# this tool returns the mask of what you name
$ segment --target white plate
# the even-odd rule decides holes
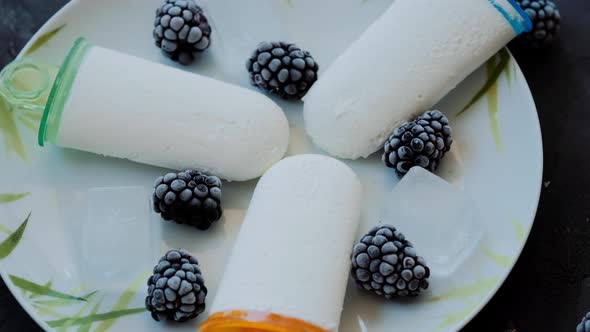
[[[204,269],[211,303],[226,258],[243,217],[256,181],[224,184],[224,219],[207,232],[160,221],[149,209],[147,201],[153,180],[166,170],[80,152],[37,147],[34,129],[37,116],[0,110],[0,156],[2,168],[0,175],[0,224],[0,259],[2,276],[23,307],[46,330],[61,326],[73,331],[81,327],[97,331],[157,331],[171,328],[192,332],[204,317],[184,324],[157,323],[145,312],[139,313],[144,303],[146,274],[166,248],[186,248],[198,257]],[[430,291],[414,301],[388,302],[349,286],[340,331],[456,331],[466,324],[488,301],[505,279],[523,248],[533,222],[540,190],[542,170],[541,136],[535,107],[525,80],[512,57],[495,85],[497,93],[489,92],[462,115],[455,115],[485,82],[487,76],[485,65],[453,91],[439,106],[449,117],[455,133],[455,143],[438,174],[472,196],[480,209],[485,233],[477,252],[449,279],[432,279]],[[184,69],[249,87],[243,61],[260,40],[291,40],[311,51],[323,69],[389,5],[390,0],[254,0],[246,1],[204,0],[205,8],[214,26],[212,46],[202,60]],[[172,66],[179,66],[164,58],[154,46],[151,33],[157,1],[133,0],[83,0],[70,3],[43,26],[26,48],[40,39],[46,41],[31,54],[34,59],[59,65],[74,39],[82,35],[91,42]],[[359,234],[378,222],[381,199],[397,182],[396,176],[382,165],[377,154],[365,160],[347,162],[359,175],[364,186],[362,225]],[[301,104],[278,101],[285,110],[292,128],[291,154],[317,152],[302,129]],[[21,232],[14,232],[30,212],[32,216],[22,230],[22,238],[13,251],[11,245]],[[85,300],[65,299],[67,294],[79,297],[97,290]],[[109,254],[117,247],[123,248],[118,255]],[[134,228],[132,233],[123,232],[126,226]],[[23,197],[4,195],[25,193]],[[113,207],[107,213],[103,206]],[[59,27],[57,33],[46,34]]]

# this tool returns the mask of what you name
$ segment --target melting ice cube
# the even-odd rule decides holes
[[[88,213],[80,228],[79,253],[82,280],[90,287],[105,289],[118,289],[129,284],[157,262],[159,244],[158,237],[159,225],[154,226],[149,217],[149,197],[144,187],[108,187],[104,188],[93,188],[87,191],[88,205]]]
[[[385,201],[385,205],[382,212],[382,223],[391,224],[400,230],[414,245],[418,253],[426,259],[433,275],[444,277],[450,275],[469,257],[474,253],[483,235],[483,227],[474,202],[463,192],[441,178],[419,167],[413,167],[395,187]]]

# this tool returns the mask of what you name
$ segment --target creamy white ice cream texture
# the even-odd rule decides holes
[[[174,169],[197,168],[226,179],[241,181],[258,177],[286,154],[289,138],[289,125],[280,107],[268,98],[256,92],[200,75],[190,73],[104,48],[94,46],[89,49],[80,67],[62,115],[57,140],[57,145]]]
[[[358,178],[348,166],[333,158],[319,155],[298,155],[281,160],[265,173],[259,181],[225,270],[210,312],[214,313],[235,310],[269,312],[303,320],[330,331],[337,331],[350,269],[350,253],[359,219],[361,187]]]
[[[324,73],[320,73],[319,79],[304,98],[304,115],[306,130],[319,147],[337,157],[354,159],[367,156],[382,148],[386,138],[395,128],[431,107],[516,35],[513,26],[523,20],[517,11],[504,0],[395,0],[389,9],[366,30]]]

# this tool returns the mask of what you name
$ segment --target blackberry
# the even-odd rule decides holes
[[[555,3],[551,1],[541,0],[515,0],[529,17],[532,23],[532,30],[528,32],[524,32],[516,39],[515,44],[519,46],[535,48],[544,48],[549,46],[556,37],[560,29],[560,13]]]
[[[167,0],[164,4],[156,10],[156,16],[154,26],[153,34],[156,46],[162,50],[164,54],[174,60],[186,65],[191,63],[197,55],[205,50],[209,47],[210,43],[211,28],[203,11],[193,0]]]
[[[580,323],[578,324],[576,328],[576,332],[590,332],[590,312],[588,312],[582,319]]]
[[[187,170],[177,173],[169,173],[157,178],[154,187],[155,188],[152,199],[154,212],[161,214],[162,218],[166,220],[170,220],[180,224],[188,224],[196,227],[201,230],[205,230],[209,228],[213,222],[219,220],[222,214],[221,201],[221,190],[222,184],[219,178],[215,176],[211,176],[196,170]]]
[[[440,111],[435,110],[426,112],[411,122],[405,124],[395,130],[384,144],[384,153],[381,158],[387,167],[395,169],[398,176],[403,177],[412,167],[417,166],[422,167],[432,172],[436,170],[445,153],[450,150],[452,143],[452,131],[447,118]]]
[[[301,99],[311,87],[317,79],[317,74],[319,67],[309,52],[301,49],[294,44],[284,42],[261,42],[248,60],[247,59],[246,67],[250,75],[251,84],[275,94],[285,99]]]
[[[191,255],[185,250],[181,249],[177,250],[170,250],[161,258],[153,270],[153,275],[149,277],[147,284],[148,286],[148,294],[145,301],[146,308],[150,311],[154,320],[158,321],[167,319],[182,322],[196,317],[205,310],[205,300],[207,293],[207,289],[204,284],[204,279],[196,258]]]
[[[425,261],[421,256],[417,256],[412,244],[395,227],[388,225],[374,226],[353,248],[351,276],[365,290],[371,291],[388,299],[395,297],[416,296],[423,290],[427,289],[429,285],[427,279],[431,275]]]

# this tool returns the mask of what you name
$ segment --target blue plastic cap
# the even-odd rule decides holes
[[[522,9],[514,0],[488,0],[503,16],[512,27],[516,35],[520,35],[521,33],[531,31],[532,29],[532,22],[529,17]]]

